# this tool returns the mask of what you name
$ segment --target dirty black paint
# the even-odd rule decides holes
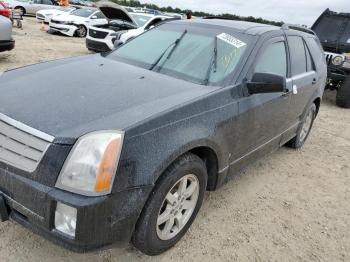
[[[252,69],[266,41],[275,37],[284,38],[285,33],[280,28],[249,23],[218,20],[199,20],[191,25],[227,28],[254,36],[254,44],[247,50],[246,55],[228,82],[220,86],[202,86],[112,60],[99,55],[93,55],[53,61],[10,71],[0,77],[0,112],[18,121],[56,137],[36,170],[32,174],[22,171],[0,162],[0,194],[4,195],[12,210],[11,217],[16,221],[55,242],[76,251],[88,251],[117,242],[129,241],[138,218],[158,178],[170,164],[183,154],[197,148],[210,149],[216,157],[217,163],[214,188],[225,182],[228,175],[237,172],[260,157],[278,148],[295,135],[304,112],[314,100],[322,97],[326,76],[323,65],[317,65],[317,83],[299,92],[306,95],[298,100],[290,93],[284,93],[248,95],[244,82],[252,76]],[[122,129],[125,135],[120,161],[111,194],[103,197],[85,197],[54,188],[56,180],[64,162],[75,141],[81,136],[92,131]],[[78,209],[77,238],[71,239],[61,235],[53,229],[54,211],[58,200]],[[301,113],[292,118],[291,105]],[[315,37],[299,32],[292,32],[303,37]],[[185,22],[174,22],[180,27],[187,27]]]

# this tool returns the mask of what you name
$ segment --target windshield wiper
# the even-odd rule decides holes
[[[177,47],[187,33],[187,30],[185,30],[179,38],[174,41],[176,42],[171,43],[160,56],[151,66],[151,67],[148,69],[152,71],[158,64],[162,59],[169,49],[172,47],[171,52],[170,50],[168,57],[167,55],[167,59],[171,59],[170,58]],[[162,66],[160,66],[158,71],[160,70]]]
[[[214,44],[214,48],[213,55],[211,59],[210,64],[207,71],[206,76],[206,78],[204,80],[204,84],[207,85],[208,85],[211,75],[212,69],[213,67],[213,72],[216,73],[217,71],[217,67],[218,47],[218,39],[216,35],[215,37]]]

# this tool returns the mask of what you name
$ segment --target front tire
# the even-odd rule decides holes
[[[301,148],[305,143],[311,131],[317,112],[317,108],[315,104],[312,104],[312,105],[307,111],[298,130],[296,137],[295,137],[285,145],[292,148],[297,149]]]
[[[173,247],[184,235],[194,220],[202,204],[207,182],[207,171],[204,163],[200,158],[192,154],[186,154],[169,167],[160,178],[144,208],[135,229],[132,240],[133,245],[147,255],[157,255]]]
[[[87,28],[83,25],[79,25],[75,33],[76,35],[77,36],[81,38],[86,37],[87,33]]]
[[[350,108],[350,77],[347,77],[347,78],[340,86],[337,91],[336,102],[337,106],[344,108]]]

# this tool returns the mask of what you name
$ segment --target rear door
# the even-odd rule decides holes
[[[288,35],[288,43],[290,55],[291,67],[291,73],[293,86],[290,107],[289,111],[290,117],[296,121],[301,120],[303,114],[308,104],[314,93],[317,89],[320,80],[317,75],[314,61],[312,57],[309,49],[305,41],[301,36],[297,35]]]

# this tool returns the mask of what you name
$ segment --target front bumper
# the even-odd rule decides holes
[[[90,50],[97,52],[107,52],[113,50],[113,48],[109,48],[111,47],[105,42],[103,41],[99,41],[88,37],[86,39],[86,47]]]
[[[4,41],[0,41],[0,52],[6,51],[10,51],[10,50],[14,49],[15,45],[15,41],[13,40],[8,40]]]
[[[10,218],[53,242],[73,251],[80,252],[86,252],[95,250],[115,243],[122,244],[130,241],[135,225],[145,203],[152,188],[151,186],[130,189],[122,192],[100,197],[87,197],[78,195],[51,187],[45,186],[34,181],[12,173],[5,169],[0,168],[0,194],[4,199]],[[59,232],[55,229],[54,224],[56,205],[58,201],[77,209],[77,220],[76,233],[74,238]]]
[[[74,25],[68,25],[58,24],[50,22],[49,25],[51,30],[54,31],[59,32],[65,35],[73,37],[77,29],[78,28]]]

